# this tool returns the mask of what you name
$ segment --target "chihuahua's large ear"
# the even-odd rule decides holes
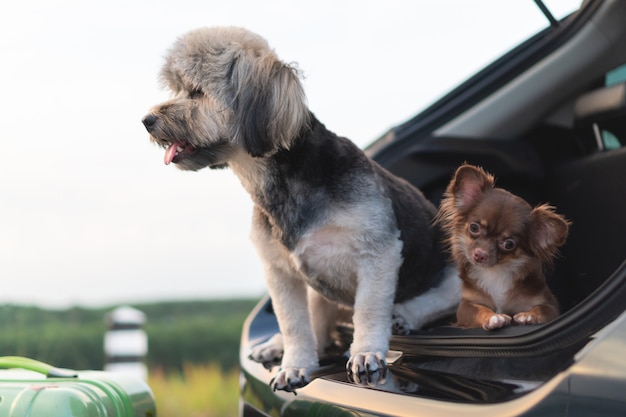
[[[482,196],[486,192],[494,187],[494,180],[493,176],[484,171],[482,168],[470,165],[464,164],[457,169],[453,179],[449,185],[446,193],[453,198],[454,204],[457,208],[468,207],[474,205]]]
[[[547,261],[551,260],[553,256],[557,254],[558,248],[565,243],[569,231],[569,227],[571,223],[562,216],[556,213],[554,207],[544,204],[533,209],[531,213],[531,228],[530,232],[531,248],[538,256]]]

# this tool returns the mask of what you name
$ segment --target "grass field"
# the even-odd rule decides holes
[[[158,417],[229,417],[236,416],[238,412],[239,380],[239,373],[237,369],[229,371],[222,371],[218,365],[214,364],[201,365],[193,364],[186,364],[181,372],[164,372],[158,369],[151,369],[148,381],[155,397]]]

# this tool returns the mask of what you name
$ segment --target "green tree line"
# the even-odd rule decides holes
[[[166,370],[181,370],[185,364],[216,363],[225,371],[237,366],[239,343],[243,322],[258,300],[254,299],[234,299],[181,302],[169,302],[131,305],[146,314],[147,320],[145,327],[149,346],[146,362],[149,368],[157,367]],[[105,318],[115,307],[93,309],[78,307],[62,310],[52,310],[29,306],[0,305],[0,355],[13,355],[30,357],[56,366],[74,369],[102,369],[104,364],[103,339],[107,326]]]

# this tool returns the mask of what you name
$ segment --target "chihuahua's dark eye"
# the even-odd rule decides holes
[[[480,232],[480,226],[478,223],[474,222],[469,224],[469,230],[470,234],[475,235],[479,234]]]
[[[513,239],[506,239],[500,243],[500,248],[505,251],[511,251],[515,249],[516,247],[516,241]]]

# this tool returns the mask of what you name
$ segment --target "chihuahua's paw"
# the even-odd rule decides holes
[[[521,325],[526,325],[543,324],[545,321],[541,315],[529,312],[520,312],[514,316],[513,320],[517,323]]]
[[[485,330],[492,330],[501,328],[510,325],[512,318],[505,314],[495,314],[484,320],[481,327]]]
[[[346,365],[346,369],[348,374],[349,379],[358,384],[367,384],[372,385],[384,383],[387,375],[387,364],[385,356],[382,352],[363,352],[351,356]]]
[[[280,364],[283,353],[283,336],[279,333],[276,334],[267,341],[253,347],[249,356],[250,359],[263,364],[268,369]]]
[[[274,391],[281,390],[288,392],[293,392],[295,395],[295,390],[303,387],[310,382],[309,372],[307,368],[297,368],[290,367],[286,368],[280,368],[274,378],[270,381],[270,385]]]

